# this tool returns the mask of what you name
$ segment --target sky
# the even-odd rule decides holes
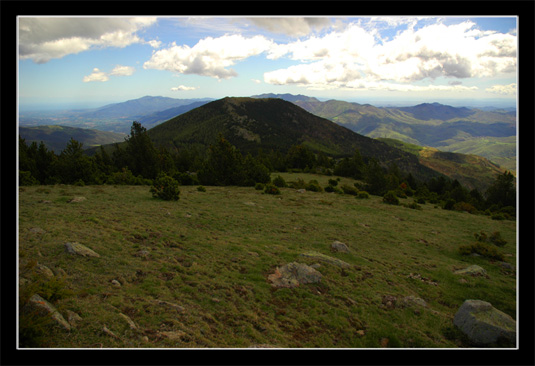
[[[183,99],[198,98],[222,98],[228,96],[248,96],[266,93],[287,93],[381,105],[411,105],[427,102],[437,102],[446,104],[515,106],[517,97],[517,17],[418,17],[402,16],[380,17],[168,17],[34,17],[20,16],[18,20],[18,97],[20,108],[51,108],[56,106],[77,108],[96,107],[150,95]]]

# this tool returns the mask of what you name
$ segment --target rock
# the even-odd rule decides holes
[[[300,193],[306,193],[306,189],[297,189],[297,192]]]
[[[499,265],[503,268],[509,270],[513,270],[514,268],[510,263],[504,262],[499,262]]]
[[[399,305],[402,307],[409,307],[416,306],[427,307],[427,303],[422,299],[418,297],[412,296],[407,296],[403,298],[400,301]]]
[[[27,306],[29,310],[34,310],[44,316],[50,316],[57,326],[65,330],[69,331],[71,330],[71,326],[64,318],[54,306],[37,294],[34,294],[29,300]]]
[[[76,197],[75,197],[68,201],[68,203],[75,203],[82,202],[86,200],[86,198],[82,196],[78,196]]]
[[[308,253],[304,253],[300,254],[300,256],[317,260],[338,266],[342,268],[347,268],[351,267],[351,265],[339,259],[332,257],[316,252],[306,252]]]
[[[506,314],[493,307],[490,303],[479,300],[466,300],[457,312],[453,320],[453,324],[466,334],[471,341],[478,345],[487,345],[495,343],[500,339],[504,339],[513,344],[516,342],[516,321]]]
[[[185,332],[181,331],[164,331],[159,334],[167,338],[172,341],[181,341],[183,337],[187,336],[187,334]]]
[[[85,257],[100,257],[100,255],[92,250],[81,244],[76,242],[68,242],[64,244],[66,252],[70,254],[74,254],[79,255]]]
[[[54,277],[54,274],[52,270],[46,266],[42,264],[37,264],[34,269],[34,270],[37,274],[47,278],[50,279]]]
[[[35,234],[44,234],[47,232],[41,228],[38,227],[34,227],[29,230],[30,233]]]
[[[382,298],[382,304],[388,309],[393,309],[396,307],[397,299],[395,296],[389,295],[384,295]]]
[[[331,245],[331,251],[336,252],[349,253],[349,249],[346,244],[339,241],[334,241]]]
[[[109,330],[105,325],[102,329],[103,332],[109,336],[110,336],[116,339],[118,339],[120,338],[116,335],[110,330]]]
[[[305,264],[294,262],[292,262],[276,269],[274,273],[268,276],[268,281],[271,282],[273,287],[281,288],[284,287],[290,288],[299,286],[300,284],[315,283],[320,282],[322,277],[321,273],[309,266]]]
[[[67,320],[71,327],[75,327],[77,326],[77,322],[81,321],[82,319],[78,314],[70,310],[68,310],[66,311],[67,315]]]
[[[116,288],[120,288],[121,287],[121,283],[118,281],[114,279],[114,280],[111,281],[112,286]]]
[[[455,271],[454,274],[459,275],[483,276],[486,276],[487,273],[485,269],[477,265],[472,265],[468,267],[467,268]]]
[[[186,309],[180,305],[165,301],[161,300],[154,300],[153,303],[155,303],[155,304],[169,307],[177,311],[178,312],[184,312]]]
[[[138,328],[134,322],[133,322],[131,318],[126,315],[122,313],[119,313],[119,317],[120,315],[128,324],[131,330],[137,330]]]

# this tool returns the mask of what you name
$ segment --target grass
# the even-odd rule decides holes
[[[474,233],[499,231],[508,244],[500,249],[509,263],[516,264],[516,222],[443,210],[426,203],[418,210],[383,204],[381,196],[362,199],[333,193],[299,192],[289,188],[281,188],[281,195],[268,195],[249,187],[206,187],[205,193],[192,186],[181,186],[180,200],[171,202],[153,198],[147,186],[49,186],[20,188],[19,196],[19,269],[27,269],[37,262],[57,272],[64,271],[62,295],[53,303],[60,311],[71,310],[83,317],[67,338],[62,330],[50,328],[45,346],[60,348],[122,347],[135,348],[239,348],[265,344],[281,348],[379,348],[387,337],[389,347],[449,348],[467,346],[451,329],[453,315],[466,299],[484,299],[511,316],[516,317],[516,276],[485,258],[462,256],[458,251],[459,246],[475,243]],[[289,289],[273,289],[266,279],[277,267],[293,261],[311,264],[315,261],[298,255],[314,250],[352,264],[347,270],[321,261],[322,282]],[[385,308],[381,300],[385,294],[399,298],[411,295],[426,300],[428,308]],[[100,254],[100,258],[86,258],[71,256],[64,252],[63,243],[76,240]],[[468,277],[464,283],[452,271],[476,263],[487,270],[488,278]],[[316,179],[325,188],[330,177],[302,174],[280,173],[286,182]],[[346,243],[350,249],[350,254],[329,252],[334,239]],[[137,330],[131,330],[120,313],[127,315],[137,324]],[[67,203],[73,196],[85,196],[87,200],[77,203]],[[182,332],[178,338],[165,337],[163,332]],[[101,330],[105,326],[119,337],[110,337]],[[355,183],[351,179],[341,178],[339,185]],[[37,227],[47,231],[43,235],[29,230]],[[121,287],[113,287],[112,280],[120,281]],[[178,304],[184,311],[165,304]]]

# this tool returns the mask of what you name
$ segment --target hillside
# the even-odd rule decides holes
[[[79,128],[56,125],[42,125],[44,126],[26,127],[19,127],[19,133],[21,137],[25,139],[27,143],[35,142],[38,144],[42,141],[48,149],[53,151],[58,154],[63,150],[70,140],[72,138],[79,142],[83,143],[83,147],[87,149],[92,147],[124,141],[126,135],[122,134],[92,129]]]
[[[20,328],[25,342],[40,340],[35,346],[57,348],[433,348],[474,347],[453,324],[453,317],[466,299],[480,299],[516,319],[516,222],[496,221],[487,216],[443,210],[432,204],[422,204],[422,210],[383,204],[381,196],[358,200],[353,196],[324,193],[304,192],[284,187],[280,196],[265,195],[251,187],[207,187],[204,193],[191,186],[181,187],[180,201],[172,202],[152,199],[147,186],[55,186],[27,187],[19,191],[19,258],[21,307],[34,292],[46,297],[72,326],[70,332],[58,327],[46,328],[34,318],[21,317]],[[507,244],[497,249],[504,254],[506,264],[480,257],[461,255],[458,247],[475,243],[474,233],[498,231]],[[321,276],[320,281],[289,288],[275,288],[270,280],[279,268],[294,262],[314,267]],[[100,257],[83,257],[65,252],[66,242],[78,242],[96,252]],[[298,174],[282,174],[287,181],[317,179],[324,187],[329,177]],[[454,274],[471,265],[481,266],[488,275],[478,276]],[[330,251],[333,241],[345,242],[349,253]],[[340,184],[354,184],[353,180],[341,178]],[[86,199],[71,202],[75,196]]]
[[[177,148],[195,145],[208,146],[215,142],[220,133],[243,153],[251,152],[256,153],[260,148],[266,151],[275,150],[286,151],[293,145],[302,144],[317,152],[321,152],[333,156],[352,156],[357,148],[363,157],[373,157],[386,166],[394,161],[403,170],[412,173],[417,179],[425,179],[437,175],[434,171],[419,164],[416,157],[375,140],[355,133],[326,119],[318,117],[291,103],[280,99],[232,98],[225,98],[207,104],[174,118],[149,130],[148,134],[156,146],[160,145]]]
[[[333,121],[365,136],[376,138],[391,138],[418,145],[438,148],[442,150],[467,153],[469,152],[456,145],[474,146],[476,143],[480,148],[470,153],[480,155],[497,163],[506,164],[507,169],[514,169],[516,158],[516,149],[513,144],[504,149],[500,139],[516,136],[516,114],[509,111],[485,111],[477,109],[459,108],[444,105],[437,103],[426,103],[410,107],[386,108],[380,108],[369,105],[332,100],[324,102],[305,101],[299,100],[294,102],[309,112]],[[487,142],[482,146],[482,140]],[[494,161],[497,156],[499,161]]]
[[[485,192],[487,188],[495,182],[497,176],[504,173],[505,169],[483,157],[471,154],[464,154],[449,152],[444,152],[434,148],[405,143],[399,140],[379,138],[379,140],[394,147],[413,154],[418,157],[421,164],[441,173],[453,180],[456,179],[465,187],[471,189],[477,188],[481,192]]]

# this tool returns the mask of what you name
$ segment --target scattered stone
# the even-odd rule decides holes
[[[294,262],[292,262],[276,269],[274,273],[268,276],[268,281],[271,282],[273,287],[280,288],[284,287],[289,288],[296,287],[301,284],[316,283],[320,282],[322,277],[321,273],[309,266],[305,264]]]
[[[308,253],[304,253],[300,254],[300,256],[308,258],[314,259],[331,264],[338,266],[342,268],[347,268],[351,267],[351,265],[339,259],[332,257],[316,252],[306,252]]]
[[[509,270],[513,270],[514,268],[510,263],[504,262],[499,262],[499,265],[503,268]]]
[[[100,257],[100,255],[92,250],[81,244],[77,242],[68,242],[64,244],[66,252],[70,254],[74,254],[83,256],[84,257]]]
[[[139,251],[134,254],[135,257],[138,257],[146,259],[149,257],[150,253],[148,250],[147,250],[144,249]]]
[[[54,274],[52,270],[46,266],[42,264],[37,264],[34,268],[34,270],[37,274],[47,278],[50,279],[54,277]]]
[[[138,328],[134,322],[133,322],[131,318],[126,315],[122,313],[119,313],[119,317],[120,315],[128,324],[131,330],[137,330]]]
[[[181,331],[163,331],[165,332],[160,332],[160,336],[161,335],[167,338],[172,341],[181,341],[183,337],[187,336],[187,334],[185,332]]]
[[[37,227],[34,227],[29,230],[30,233],[37,234],[44,234],[47,232],[41,228]]]
[[[76,196],[78,197],[75,197],[68,201],[68,203],[75,203],[82,202],[86,200],[86,197],[80,196]]]
[[[121,286],[121,283],[118,281],[114,279],[114,280],[111,281],[112,286],[118,288],[122,287]]]
[[[388,309],[393,309],[396,307],[397,299],[395,296],[389,295],[383,295],[382,300],[382,304]]]
[[[357,330],[356,332],[359,337],[363,337],[365,334],[365,330]]]
[[[306,189],[297,189],[297,192],[300,193],[306,193]]]
[[[459,275],[483,276],[484,276],[488,275],[485,269],[477,265],[472,265],[468,267],[467,268],[455,271],[454,274]]]
[[[154,300],[153,302],[157,304],[158,305],[170,307],[178,312],[184,312],[186,309],[180,305],[165,301],[161,300]]]
[[[82,320],[82,318],[76,313],[70,310],[67,310],[66,312],[67,316],[67,320],[71,327],[76,327],[78,322]]]
[[[400,300],[400,304],[398,304],[402,307],[409,307],[416,306],[427,307],[427,303],[422,299],[418,297],[412,296],[406,296]]]
[[[248,254],[255,257],[259,257],[259,254],[256,252],[251,252],[253,251],[249,252],[248,253]]]
[[[37,294],[34,294],[29,300],[27,305],[29,310],[34,310],[44,316],[50,316],[57,326],[61,327],[65,330],[70,331],[71,327],[70,325],[59,312],[54,306]]]
[[[110,330],[109,330],[105,325],[102,329],[103,332],[109,336],[113,337],[112,338],[118,339],[120,338],[116,335]]]
[[[495,343],[501,339],[504,339],[513,344],[516,344],[516,322],[513,318],[493,307],[490,303],[479,300],[466,300],[456,314],[453,320],[453,324],[466,334],[471,341],[479,345],[486,345]]]
[[[406,277],[411,278],[417,280],[419,280],[427,284],[435,286],[438,286],[438,282],[432,280],[422,276],[420,274],[416,273],[416,274],[411,273]]]
[[[349,253],[349,249],[346,244],[339,241],[334,241],[331,245],[331,251],[336,252]]]

